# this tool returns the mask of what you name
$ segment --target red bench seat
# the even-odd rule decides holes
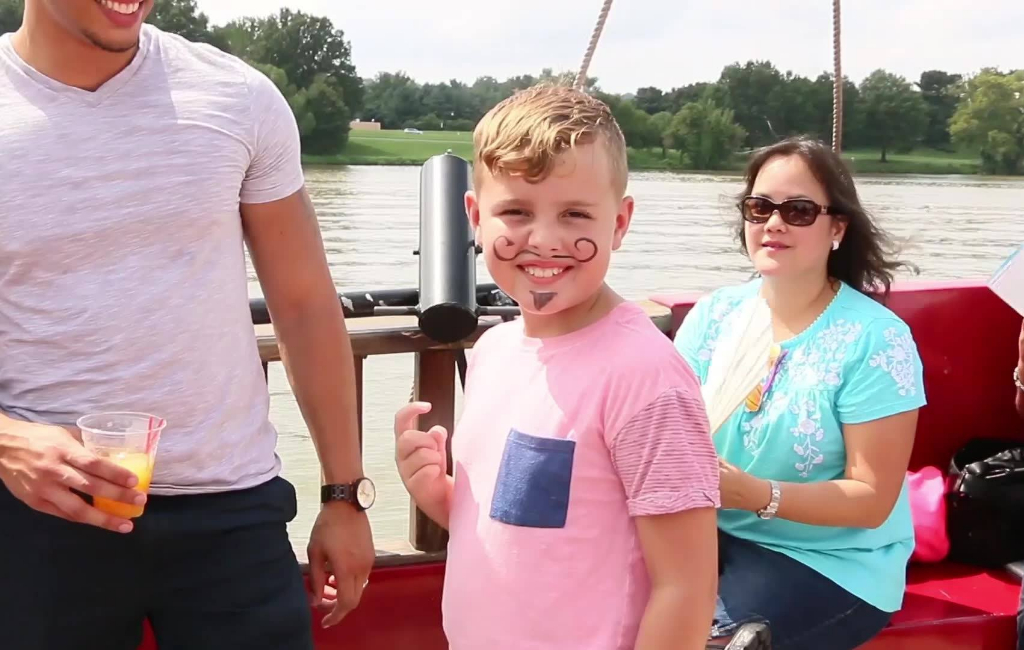
[[[1015,646],[1017,604],[1021,586],[1018,577],[1005,570],[981,570],[977,568],[948,562],[931,565],[911,565],[908,572],[908,585],[902,610],[895,614],[889,626],[873,640],[862,646],[860,650],[903,650],[907,649],[952,650],[1012,650]]]

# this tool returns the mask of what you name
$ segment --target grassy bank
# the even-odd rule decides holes
[[[471,133],[463,132],[425,132],[421,134],[411,134],[400,131],[354,131],[350,133],[348,145],[342,153],[328,156],[304,156],[303,161],[312,164],[357,165],[419,165],[432,156],[450,151],[468,160],[472,158],[473,150]]]
[[[348,145],[342,154],[323,156],[304,156],[303,161],[308,164],[349,165],[419,165],[432,156],[448,151],[467,159],[472,158],[472,145],[471,134],[466,132],[425,132],[421,134],[412,134],[401,131],[352,131]],[[918,149],[906,154],[889,153],[887,163],[881,163],[878,150],[857,150],[843,151],[855,172],[867,174],[978,174],[979,164],[977,158],[969,154],[925,149]],[[670,150],[663,157],[661,149],[629,150],[629,161],[631,170],[663,170],[696,171],[688,167],[685,160],[681,160],[678,152]],[[736,155],[726,171],[741,171],[746,156]]]

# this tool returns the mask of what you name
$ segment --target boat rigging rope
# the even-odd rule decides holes
[[[840,0],[833,0],[833,48],[834,62],[833,117],[832,148],[836,153],[841,152],[843,124],[843,80],[841,64],[841,13]]]
[[[843,150],[843,67],[842,44],[842,0],[833,0],[833,150],[838,151]],[[587,72],[590,68],[590,64],[604,28],[611,6],[612,0],[604,0],[601,6],[601,11],[597,16],[597,21],[583,57],[583,62],[571,86],[576,89],[583,90],[587,83]]]
[[[587,72],[590,66],[592,58],[599,40],[613,2],[613,0],[604,0],[603,5],[586,51],[580,68],[575,79],[573,86],[576,89],[581,90],[585,87],[586,83]]]

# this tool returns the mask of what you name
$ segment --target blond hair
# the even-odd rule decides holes
[[[474,132],[474,180],[478,189],[484,168],[492,175],[506,174],[520,176],[529,182],[541,182],[552,172],[558,155],[577,146],[598,142],[605,145],[611,167],[613,186],[624,194],[627,181],[627,157],[624,137],[608,106],[603,102],[581,91],[567,87],[542,84],[518,92],[493,107],[478,123]]]

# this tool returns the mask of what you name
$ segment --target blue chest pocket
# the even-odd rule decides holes
[[[563,528],[566,522],[569,500],[575,444],[574,440],[536,437],[512,429],[507,439],[497,477],[490,513],[491,518],[510,525],[538,528]]]

